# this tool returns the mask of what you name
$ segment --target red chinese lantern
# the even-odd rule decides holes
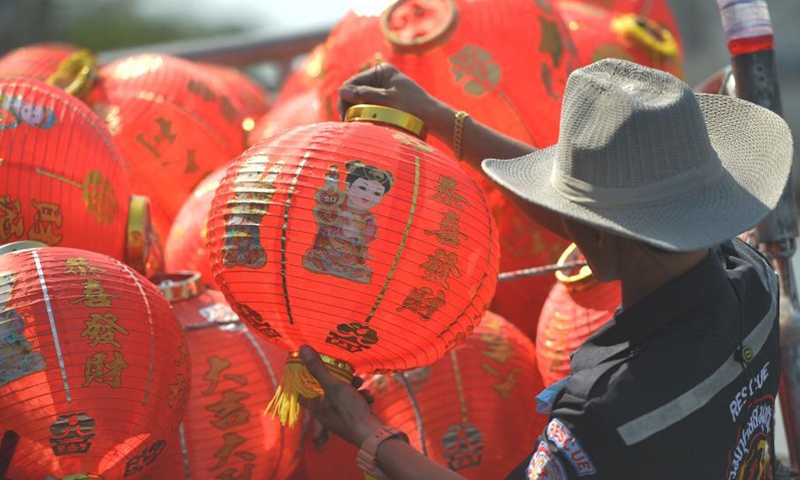
[[[81,97],[88,93],[95,79],[97,71],[97,65],[94,55],[90,52],[71,45],[42,43],[28,46],[17,49],[0,58],[0,77],[13,78],[32,78],[61,88],[71,94]]]
[[[422,121],[399,111],[382,107],[356,106],[349,111],[350,123],[331,122],[298,128],[270,141],[257,144],[232,163],[215,196],[208,228],[209,251],[215,280],[235,310],[250,327],[292,353],[305,343],[322,352],[339,375],[348,379],[354,370],[365,372],[404,370],[433,363],[472,331],[493,295],[497,273],[497,236],[484,198],[477,186],[454,162],[409,132],[422,132]],[[293,356],[288,363],[281,396],[276,396],[282,419],[296,420],[296,393],[315,397],[314,387],[301,383],[302,364]]]
[[[176,463],[185,466],[190,478],[248,478],[286,480],[298,464],[301,430],[284,427],[277,421],[263,414],[263,409],[277,388],[285,356],[285,351],[248,331],[225,301],[222,294],[213,290],[203,290],[199,283],[199,274],[186,272],[155,277],[154,281],[173,305],[175,312],[185,331],[193,375],[191,392],[179,436],[185,452],[162,466],[167,469],[174,469]],[[176,478],[162,473],[161,478]]]
[[[301,94],[311,89],[321,87],[323,75],[324,77],[323,63],[325,59],[327,48],[325,43],[320,43],[305,57],[303,61],[297,68],[293,70],[282,84],[276,100],[278,102],[284,101],[296,95]]]
[[[562,1],[555,4],[570,29],[572,39],[578,51],[581,67],[606,58],[620,58],[667,71],[678,76],[682,75],[681,56],[677,39],[669,29],[635,13],[624,13],[608,9],[589,3],[574,1]]]
[[[0,430],[14,430],[21,437],[8,473],[11,479],[40,479],[49,474],[58,478],[118,480],[143,474],[163,451],[167,441],[178,427],[188,397],[190,377],[189,360],[179,346],[184,342],[183,333],[167,302],[154,285],[125,265],[109,257],[88,251],[68,248],[48,247],[21,250],[0,255],[0,305],[3,318],[2,369],[0,373]]]
[[[253,143],[262,140],[273,138],[296,127],[314,124],[326,121],[329,116],[324,110],[318,89],[310,89],[282,100],[278,100],[272,109],[256,123],[252,135]]]
[[[0,244],[28,239],[54,246],[75,247],[102,253],[126,262],[143,272],[148,254],[147,235],[150,228],[147,199],[132,196],[127,177],[127,166],[101,122],[81,101],[54,87],[32,79],[0,79],[0,183],[3,187],[0,196]]]
[[[568,75],[578,65],[568,32],[558,13],[548,1],[512,0],[477,1],[463,0],[399,0],[378,16],[361,14],[354,9],[334,28],[327,42],[328,52],[324,63],[323,100],[335,106],[342,82],[358,71],[384,61],[395,65],[435,97],[458,109],[464,110],[481,122],[517,139],[539,147],[556,143],[562,94]],[[481,185],[497,222],[501,241],[501,272],[554,263],[567,243],[538,226],[503,196],[495,184],[467,165],[461,164]],[[492,309],[533,336],[541,307],[552,284],[552,278],[539,276],[517,279],[499,284]],[[431,144],[448,151],[450,138]]]
[[[558,272],[556,276],[558,280],[547,299],[539,320],[536,342],[537,348],[537,364],[545,385],[550,385],[570,375],[570,354],[577,349],[595,332],[612,318],[621,303],[621,290],[618,282],[600,283],[592,275],[589,267],[585,266],[576,272]],[[573,243],[564,253],[558,264],[582,260],[582,256]]]
[[[374,412],[382,420],[408,434],[412,445],[430,458],[467,478],[479,480],[503,478],[527,456],[547,423],[547,416],[536,413],[535,397],[544,387],[535,367],[536,355],[533,343],[519,329],[495,314],[487,312],[482,322],[465,342],[431,366],[389,376],[377,375],[367,380],[367,387],[375,397]],[[357,448],[338,438],[331,438],[319,447],[311,442],[307,445],[305,463],[310,478],[317,480],[359,479],[355,461]]]
[[[204,179],[184,204],[173,223],[166,241],[164,254],[167,271],[191,270],[200,273],[203,283],[210,285],[214,285],[207,247],[207,223],[214,195],[226,173],[228,166],[223,166]]]

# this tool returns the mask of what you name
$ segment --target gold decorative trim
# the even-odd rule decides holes
[[[346,113],[344,121],[349,122],[365,121],[370,122],[385,124],[397,127],[412,134],[423,140],[428,132],[423,121],[415,116],[400,110],[392,108],[380,106],[361,104],[350,106]]]
[[[677,58],[679,52],[677,41],[670,31],[666,28],[650,19],[642,17],[636,14],[630,13],[631,14],[619,15],[612,19],[611,24],[612,30],[651,52],[657,55],[669,59]]]
[[[98,66],[96,56],[85,48],[74,53],[61,62],[54,73],[53,73],[46,79],[46,83],[61,88],[69,94],[79,98],[84,97],[90,90],[97,75]]]
[[[293,314],[292,316],[288,290],[288,284],[286,274],[286,254],[288,238],[288,229],[289,211],[293,196],[294,191],[300,175],[312,151],[307,151],[304,156],[299,165],[290,184],[285,205],[283,220],[281,240],[281,278],[285,305],[290,326],[294,324]]]
[[[158,275],[154,276],[151,280],[171,303],[190,299],[199,295],[202,290],[200,283],[201,275],[193,271],[180,271],[180,272]]]
[[[454,0],[440,0],[440,3],[449,7],[449,15],[445,21],[438,30],[428,35],[421,37],[417,37],[410,41],[405,41],[399,38],[392,30],[390,26],[390,21],[397,8],[413,0],[401,0],[396,2],[384,11],[381,17],[380,22],[381,28],[384,35],[396,51],[404,53],[421,53],[437,46],[445,42],[453,32],[458,23],[459,17],[459,13],[458,8]]]
[[[127,237],[126,241],[125,262],[141,274],[146,274],[147,265],[147,261],[149,254],[149,239],[151,227],[149,199],[143,196],[131,195],[130,202],[127,226]]]
[[[354,374],[355,370],[353,366],[346,362],[333,357],[322,354],[319,354],[322,361],[326,366],[329,372],[340,379],[349,384]],[[294,363],[303,363],[299,351],[289,352],[286,364]]]
[[[20,241],[8,243],[0,246],[0,255],[16,252],[23,250],[30,249],[36,249],[45,248],[47,245],[41,242],[30,240],[23,240],[25,241]]]
[[[451,358],[456,386],[460,404],[461,420],[463,424],[468,424],[467,408],[467,404],[462,382],[462,378],[455,348],[449,352]]]

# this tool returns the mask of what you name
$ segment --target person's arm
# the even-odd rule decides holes
[[[385,424],[373,414],[365,397],[353,386],[342,383],[329,374],[319,356],[312,348],[305,346],[300,349],[301,357],[306,367],[323,388],[324,395],[315,399],[306,399],[300,396],[300,403],[314,415],[324,427],[359,448],[366,438]],[[429,459],[400,439],[388,439],[381,443],[376,453],[376,464],[391,480],[464,480],[464,478]]]
[[[371,104],[400,109],[421,119],[428,127],[430,133],[452,147],[456,110],[431,96],[414,81],[390,64],[381,64],[376,67],[356,75],[343,84],[339,92],[339,109],[342,116],[348,107],[357,104]],[[535,152],[536,148],[514,139],[492,129],[478,122],[471,117],[467,117],[464,121],[462,139],[462,159],[481,172],[481,162],[486,158],[509,159]],[[538,224],[564,239],[568,238],[559,215],[527,202],[508,190],[498,186],[511,201]]]

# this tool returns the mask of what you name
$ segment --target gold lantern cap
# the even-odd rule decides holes
[[[582,286],[588,286],[597,282],[593,275],[591,269],[588,265],[584,265],[575,273],[570,274],[569,271],[565,271],[559,270],[555,272],[557,280],[571,288],[579,288]],[[575,243],[571,243],[563,253],[556,264],[561,266],[567,263],[578,261],[581,254]]]
[[[149,238],[151,229],[149,199],[143,196],[133,195],[130,200],[127,228],[127,233],[125,257],[125,262],[140,273],[146,274],[147,264],[147,260],[149,253]]]
[[[54,73],[46,79],[46,83],[61,88],[68,93],[76,97],[81,98],[88,94],[96,79],[98,67],[96,56],[89,50],[83,49],[74,53],[61,62]]]
[[[0,255],[16,252],[23,250],[32,249],[37,249],[46,247],[47,245],[41,242],[29,240],[24,240],[26,241],[21,241],[8,243],[0,246]]]
[[[426,135],[426,127],[423,121],[417,117],[401,110],[382,106],[362,104],[350,106],[346,112],[344,121],[349,122],[365,121],[389,125],[399,128],[412,134],[421,139],[424,139]]]
[[[187,300],[196,297],[204,290],[200,284],[201,274],[193,271],[179,271],[179,272],[157,275],[151,278],[152,282],[157,285],[162,294],[172,303]]]

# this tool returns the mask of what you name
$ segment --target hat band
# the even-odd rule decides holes
[[[617,188],[596,186],[575,178],[565,175],[555,164],[551,176],[551,183],[555,190],[564,197],[575,203],[599,207],[612,208],[641,207],[658,205],[668,203],[703,190],[714,184],[723,176],[724,169],[716,154],[713,159],[698,167],[677,176],[661,181],[636,187]]]

